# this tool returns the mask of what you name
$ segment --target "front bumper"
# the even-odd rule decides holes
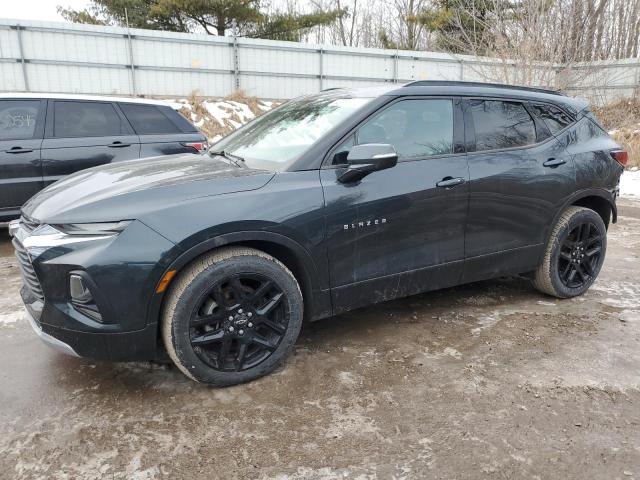
[[[44,332],[41,327],[36,321],[29,310],[25,305],[25,310],[27,317],[29,323],[33,330],[40,339],[46,344],[52,348],[60,352],[73,356],[77,357],[79,356],[76,352],[71,346],[56,338]]]
[[[140,222],[133,222],[117,236],[105,239],[43,248],[37,251],[28,249],[30,242],[24,242],[31,232],[20,231],[13,239],[24,282],[21,295],[28,313],[29,322],[36,333],[44,342],[58,350],[71,355],[112,361],[147,360],[156,359],[158,347],[156,318],[149,318],[149,308],[158,282],[174,253],[174,245]],[[89,280],[101,315],[97,320],[84,312],[71,301],[69,282],[70,274],[79,272]]]

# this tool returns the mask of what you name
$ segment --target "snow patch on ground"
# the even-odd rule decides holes
[[[624,172],[620,180],[620,195],[625,196],[640,197],[640,169],[637,167],[633,167],[633,168]]]
[[[206,135],[212,144],[243,125],[278,105],[277,102],[248,98],[246,102],[228,99],[201,99],[177,99],[165,100],[168,105],[181,113]]]

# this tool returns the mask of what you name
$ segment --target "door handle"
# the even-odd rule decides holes
[[[445,188],[449,189],[462,184],[465,183],[465,179],[461,177],[445,177],[440,181],[436,183],[436,186],[441,188]]]
[[[129,143],[124,143],[120,141],[116,141],[108,145],[108,147],[113,148],[118,148],[131,146],[131,144]]]
[[[13,154],[26,153],[33,152],[33,149],[18,147],[13,147],[5,152]]]
[[[562,159],[550,158],[542,164],[545,167],[552,167],[550,168],[556,167],[562,165],[566,163],[566,160]]]

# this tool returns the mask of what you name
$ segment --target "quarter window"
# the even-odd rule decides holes
[[[567,126],[573,122],[572,118],[560,108],[549,105],[536,104],[531,106],[534,114],[543,120],[552,134],[555,134],[562,130]]]
[[[22,140],[34,138],[37,123],[41,113],[39,100],[9,100],[7,101],[0,101],[0,140]]]
[[[61,138],[114,136],[128,133],[113,105],[109,103],[90,102],[56,101],[54,105],[54,137]]]
[[[472,100],[470,106],[476,138],[476,151],[510,148],[536,143],[535,123],[522,104],[516,102]]]
[[[141,135],[150,134],[159,134],[180,133],[181,131],[159,108],[153,105],[121,104],[121,107],[137,134]]]

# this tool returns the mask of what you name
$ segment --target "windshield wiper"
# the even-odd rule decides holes
[[[244,165],[245,160],[241,157],[224,151],[225,150],[221,150],[221,151],[210,152],[210,154],[220,156],[228,160],[238,167],[243,167]]]

